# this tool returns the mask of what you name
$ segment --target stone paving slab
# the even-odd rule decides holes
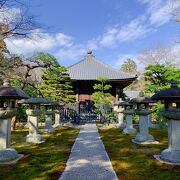
[[[68,162],[67,162],[65,170],[59,180],[116,180],[118,179],[113,169],[110,161],[106,151],[102,142],[99,135],[96,124],[86,124],[81,126],[81,129],[79,134],[72,148],[70,156]]]

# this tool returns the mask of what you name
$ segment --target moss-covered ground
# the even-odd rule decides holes
[[[119,179],[124,180],[128,179],[139,180],[145,179],[149,180],[153,179],[160,180],[180,180],[180,166],[174,166],[161,163],[153,158],[153,154],[159,154],[162,150],[167,148],[168,141],[167,140],[167,129],[151,129],[150,132],[160,143],[156,145],[138,145],[131,142],[135,135],[128,135],[122,134],[122,131],[116,128],[105,126],[99,128],[99,132],[102,140],[104,144],[110,158],[114,169]]]
[[[69,128],[67,127],[57,129],[56,133],[48,134],[44,134],[43,137],[45,138],[46,142],[42,144],[30,144],[25,142],[25,137],[28,133],[28,130],[19,130],[12,132],[11,146],[15,148],[20,154],[24,154],[24,156],[16,165],[6,166],[0,166],[0,180],[29,180],[33,179],[38,180],[49,180],[53,179],[57,180],[62,173],[64,169],[69,156],[71,148],[79,131],[78,129]]]

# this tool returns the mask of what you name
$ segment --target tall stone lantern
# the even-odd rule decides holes
[[[160,100],[164,101],[165,107],[166,108],[162,111],[162,115],[168,119],[168,148],[164,150],[159,154],[161,155],[155,155],[154,157],[162,162],[164,162],[168,164],[171,164],[180,165],[180,88],[178,88],[176,83],[172,83],[171,86],[171,88],[163,90],[155,94],[151,97],[154,100]]]
[[[53,109],[54,103],[50,102],[51,103],[46,103],[42,104],[45,106],[45,126],[43,130],[41,130],[45,133],[51,133],[55,132],[55,130],[52,126],[52,122],[54,111]]]
[[[139,115],[139,130],[140,132],[136,135],[135,139],[131,140],[135,143],[140,144],[157,144],[158,142],[154,140],[154,137],[150,134],[149,133],[149,116],[152,112],[149,105],[150,103],[154,103],[154,101],[147,97],[137,97],[139,98],[134,98],[129,101],[129,103],[136,105],[135,113],[138,115]]]
[[[55,105],[55,111],[54,109],[55,117],[55,125],[54,123],[53,128],[56,128],[64,126],[63,125],[62,120],[61,122],[62,116],[61,118],[62,112],[62,105],[61,104],[57,102],[58,103],[53,104]]]
[[[133,105],[131,104],[127,101],[125,102],[121,102],[120,105],[122,107],[124,107],[124,111],[123,112],[125,116],[126,123],[126,127],[123,129],[123,133],[128,134],[132,134],[136,133],[136,129],[134,127],[133,129],[133,124],[132,115],[134,114]]]
[[[16,100],[28,98],[28,96],[21,90],[17,88],[13,87],[12,88],[7,80],[5,80],[3,86],[0,87],[0,164],[9,164],[17,162],[23,155],[19,155],[16,150],[10,147],[11,133],[11,119],[15,114],[16,116]]]
[[[47,99],[41,98],[29,98],[31,99],[23,100],[22,100],[17,103],[22,104],[27,106],[26,114],[28,115],[29,132],[29,133],[26,137],[26,142],[33,143],[44,143],[45,141],[41,135],[39,134],[38,127],[38,120],[40,113],[40,107],[41,105],[46,103],[50,103],[51,102]]]

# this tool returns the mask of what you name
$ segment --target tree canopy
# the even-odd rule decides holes
[[[161,90],[169,87],[170,85],[170,81],[175,81],[180,80],[180,69],[178,68],[176,68],[172,65],[168,63],[164,63],[166,64],[162,64],[150,65],[145,68],[145,72],[144,75],[146,82],[145,89],[146,91],[151,93],[155,93]]]
[[[137,65],[135,61],[131,59],[127,59],[121,66],[120,70],[124,72],[135,74],[137,73]]]
[[[51,67],[46,70],[42,75],[42,85],[38,86],[39,89],[43,96],[44,97],[49,97],[51,100],[56,101],[60,101],[64,103],[72,103],[76,100],[75,99],[73,95],[74,93],[72,89],[72,85],[71,82],[67,81],[70,79],[69,73],[68,75],[67,70],[64,66],[60,66],[56,67]]]

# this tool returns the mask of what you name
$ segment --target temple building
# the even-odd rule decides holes
[[[74,91],[76,95],[76,101],[78,106],[81,105],[79,109],[79,113],[83,110],[80,108],[86,105],[89,112],[90,104],[92,104],[91,97],[92,93],[94,92],[93,87],[99,77],[103,77],[109,79],[108,84],[109,84],[113,87],[110,89],[110,93],[114,96],[114,100],[115,102],[119,101],[119,92],[124,88],[130,85],[137,77],[127,73],[122,72],[118,70],[116,70],[109,66],[104,64],[100,61],[98,61],[92,53],[92,51],[88,51],[83,60],[80,61],[76,63],[69,67],[68,68],[68,72],[70,75],[71,81],[73,84]]]

